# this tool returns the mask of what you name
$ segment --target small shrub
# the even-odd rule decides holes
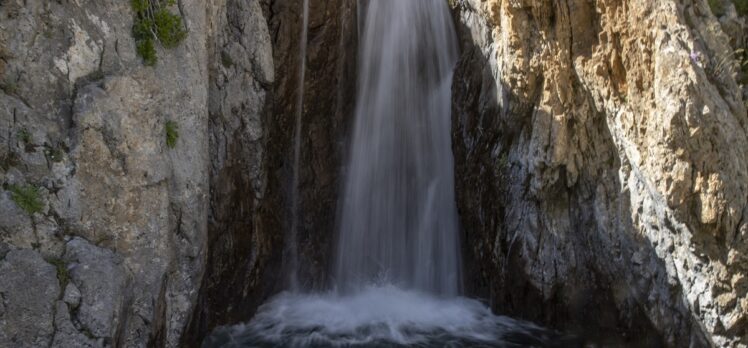
[[[63,292],[69,282],[70,276],[68,269],[68,265],[62,260],[57,258],[50,258],[46,261],[54,266],[55,266],[59,283]]]
[[[733,0],[733,2],[738,13],[738,15],[743,16],[748,16],[748,0]]]
[[[499,170],[503,171],[504,170],[508,168],[509,164],[509,159],[507,154],[505,153],[504,153],[500,155],[500,156],[497,163]]]
[[[137,52],[141,57],[146,65],[155,65],[157,60],[155,45],[156,40],[165,48],[173,48],[179,45],[186,37],[187,33],[182,22],[181,16],[170,12],[168,8],[176,4],[176,0],[131,0],[131,6],[135,14],[135,18],[132,30],[132,34],[135,39]]]
[[[26,144],[29,144],[31,141],[31,135],[29,131],[25,128],[18,130],[17,136],[19,140]]]
[[[187,34],[182,25],[181,18],[177,15],[171,13],[165,9],[161,9],[155,13],[154,18],[156,30],[156,34],[161,44],[167,48],[174,48],[185,38]]]
[[[152,66],[156,64],[157,60],[156,52],[154,46],[153,39],[148,38],[141,40],[137,41],[136,46],[137,52],[139,56],[143,59],[144,64],[148,66]]]
[[[234,65],[234,61],[233,60],[227,52],[223,51],[221,53],[221,61],[223,66],[228,69]]]
[[[179,137],[178,126],[176,122],[172,121],[167,121],[165,125],[166,141],[167,146],[172,149],[176,147],[177,141]]]
[[[64,155],[63,150],[60,148],[56,148],[48,147],[45,149],[45,153],[49,159],[50,160],[55,163],[58,163],[63,161]]]
[[[723,0],[708,0],[708,3],[710,8],[712,12],[716,17],[720,17],[724,15],[725,14],[725,10]]]
[[[737,74],[736,78],[738,82],[745,81],[748,76],[748,52],[744,47],[731,52],[729,52],[719,56],[707,66],[707,71],[713,78],[722,78],[728,75]]]
[[[40,191],[37,187],[31,186],[25,186],[11,185],[9,189],[11,193],[11,199],[22,209],[31,215],[42,211],[43,207],[43,203],[40,196]]]
[[[9,83],[2,84],[0,85],[0,89],[4,91],[6,94],[13,95],[17,93],[18,89],[18,88],[17,84],[13,82],[9,82]]]

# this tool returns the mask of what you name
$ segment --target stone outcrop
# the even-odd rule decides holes
[[[215,326],[247,320],[260,303],[286,285],[281,273],[283,244],[288,225],[294,122],[298,80],[301,1],[231,0],[209,2],[181,0],[170,10],[182,17],[187,38],[174,49],[157,48],[158,63],[152,68],[143,64],[132,37],[133,13],[129,1],[87,1],[55,2],[8,0],[0,8],[0,203],[0,268],[3,278],[0,293],[0,346],[173,346],[194,344]],[[302,204],[303,229],[300,233],[304,284],[323,286],[334,222],[342,145],[355,84],[355,5],[354,1],[311,1],[307,82],[302,90],[308,100],[303,113]],[[167,142],[167,127],[178,132],[175,145]],[[20,276],[26,271],[39,269],[31,279]]]
[[[310,0],[306,71],[303,92],[303,99],[298,191],[299,205],[297,231],[299,261],[297,270],[291,270],[284,264],[284,273],[297,272],[300,285],[307,289],[324,289],[329,285],[328,276],[336,229],[337,201],[341,170],[353,111],[357,80],[356,75],[357,49],[356,2],[348,0]],[[274,1],[271,12],[275,14],[270,20],[271,31],[275,33],[274,42],[278,81],[275,87],[275,100],[270,133],[276,135],[270,140],[269,151],[275,155],[269,159],[270,190],[281,195],[277,198],[289,203],[293,194],[292,184],[294,165],[294,131],[296,119],[300,61],[299,56],[303,0]],[[283,221],[283,230],[291,233],[293,215],[290,204],[272,203],[276,220]]]
[[[339,173],[347,121],[354,92],[355,44],[355,3],[347,0],[329,1],[310,1],[306,82],[301,90],[299,85],[301,18],[302,1],[228,1],[213,3],[211,29],[215,34],[211,43],[210,73],[211,167],[211,188],[206,269],[200,292],[200,297],[183,344],[193,345],[218,325],[229,325],[246,321],[260,304],[271,295],[288,287],[289,274],[297,271],[304,288],[323,288],[326,284],[327,266],[331,252]],[[302,179],[299,189],[300,205],[298,243],[299,270],[292,270],[283,260],[289,257],[284,243],[292,227],[290,206],[294,165],[294,131],[296,119],[296,102],[299,91],[303,91],[305,100],[302,119],[300,174]]]
[[[746,46],[746,18],[739,18],[728,1],[722,18],[716,18],[705,1],[540,1],[466,0],[452,2],[463,45],[462,57],[455,74],[453,120],[458,202],[463,228],[463,243],[468,258],[469,290],[490,299],[496,311],[541,322],[563,330],[574,331],[612,345],[745,347],[748,343],[748,178],[746,93],[732,51]]]
[[[0,6],[0,82],[0,182],[1,186],[0,242],[10,250],[0,263],[5,310],[0,313],[0,346],[28,347],[49,346],[143,346],[157,339],[164,345],[177,346],[194,304],[201,275],[206,234],[209,156],[208,147],[207,39],[205,6],[202,1],[182,0],[173,11],[179,11],[190,34],[178,48],[159,51],[160,62],[154,67],[145,67],[136,53],[132,35],[133,15],[129,1],[71,1],[61,2],[8,0]],[[165,124],[173,121],[181,133],[173,150],[166,145]],[[27,279],[13,276],[14,272],[34,275]],[[18,188],[26,188],[26,196],[18,196]],[[32,202],[23,208],[19,201]]]

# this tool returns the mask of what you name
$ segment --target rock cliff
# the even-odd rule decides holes
[[[458,202],[463,225],[463,242],[472,276],[468,286],[474,294],[489,298],[497,311],[592,336],[611,345],[656,346],[704,346],[745,347],[748,343],[748,146],[745,78],[739,49],[746,47],[746,16],[740,17],[730,1],[719,2],[721,10],[717,18],[706,1],[539,1],[467,0],[451,2],[463,42],[462,57],[455,74],[453,120]]]
[[[178,48],[160,51],[160,61],[155,67],[145,67],[137,55],[132,37],[133,14],[128,1],[17,1],[3,1],[0,10],[0,69],[2,89],[0,106],[0,183],[0,211],[0,284],[0,346],[28,347],[51,346],[142,346],[148,343],[176,346],[195,301],[200,280],[206,232],[209,164],[207,58],[204,3],[191,0],[181,1],[175,11],[180,13],[190,34]],[[166,145],[166,123],[178,128],[179,136],[173,149]]]
[[[292,170],[293,102],[299,89],[298,72],[301,1],[235,0],[214,1],[180,0],[168,9],[180,18],[187,37],[174,48],[156,47],[157,64],[145,65],[133,35],[135,14],[129,1],[31,1],[9,0],[0,2],[0,180],[0,346],[29,347],[169,346],[194,345],[214,326],[245,321],[262,301],[285,286],[281,261]],[[355,64],[355,15],[352,1],[312,1],[309,38],[308,77],[303,93],[312,101],[304,108],[303,163],[304,231],[299,232],[301,240],[320,239],[319,245],[329,245],[333,230],[338,169],[352,90]],[[323,284],[328,252],[308,243],[298,252],[312,261],[302,271],[306,283]]]

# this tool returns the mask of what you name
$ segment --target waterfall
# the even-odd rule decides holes
[[[303,0],[303,7],[302,26],[300,40],[300,61],[299,88],[296,103],[296,120],[294,134],[294,161],[292,185],[292,196],[291,200],[292,220],[291,227],[285,253],[288,259],[289,285],[291,290],[295,291],[299,290],[298,277],[298,245],[299,203],[299,186],[301,147],[301,135],[304,95],[308,34],[309,0]]]
[[[366,2],[360,44],[359,87],[352,140],[341,204],[341,213],[335,279],[339,289],[355,289],[379,281],[392,282],[400,286],[447,295],[458,295],[460,279],[460,266],[457,216],[454,193],[453,163],[451,147],[451,90],[452,72],[458,56],[455,32],[446,1],[420,0],[378,0]]]
[[[530,324],[495,315],[481,302],[460,297],[460,268],[458,226],[454,192],[450,123],[452,69],[457,59],[456,37],[445,0],[373,0],[358,2],[367,5],[361,35],[361,53],[359,86],[351,148],[341,200],[339,236],[334,290],[324,293],[303,293],[294,288],[275,297],[260,307],[250,323],[217,329],[204,343],[203,347],[502,347],[540,347],[559,342],[559,337]],[[298,262],[294,250],[292,264]],[[298,169],[298,144],[295,163]],[[294,227],[297,218],[294,205]],[[299,142],[299,121],[296,136]],[[298,185],[298,173],[293,184]]]

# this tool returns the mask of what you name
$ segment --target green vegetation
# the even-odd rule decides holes
[[[739,66],[739,75],[743,75],[738,77],[738,83],[748,84],[748,48],[742,48],[735,51],[735,55]]]
[[[13,82],[8,82],[10,83],[6,83],[0,84],[0,90],[1,90],[7,94],[12,95],[16,94],[18,88],[17,84]]]
[[[725,10],[723,2],[722,1],[724,0],[708,0],[708,3],[712,12],[716,17],[720,17],[725,14]]]
[[[748,50],[745,48],[740,48],[733,52],[729,52],[718,56],[712,63],[707,66],[707,71],[713,78],[723,78],[726,74],[731,75],[737,73],[736,80],[740,83],[744,83],[748,82]]]
[[[10,185],[9,190],[11,193],[11,199],[23,210],[32,215],[35,213],[41,212],[43,208],[43,203],[40,196],[40,191],[37,187],[29,186]]]
[[[157,61],[156,51],[152,39],[148,38],[149,39],[139,40],[136,43],[137,54],[141,57],[146,65],[151,66],[155,65]]]
[[[59,148],[46,148],[45,152],[50,160],[53,162],[57,163],[62,162],[62,161],[64,157],[63,150]]]
[[[132,31],[136,42],[136,49],[146,65],[156,65],[157,59],[155,44],[156,41],[166,48],[172,48],[176,47],[186,38],[187,34],[180,15],[173,13],[168,9],[176,4],[176,0],[131,0],[131,5],[135,14],[135,19]]]
[[[26,144],[29,144],[31,141],[31,135],[29,131],[25,128],[18,130],[17,136],[19,140]]]
[[[234,61],[233,60],[227,52],[223,51],[221,53],[221,60],[222,64],[225,68],[229,68],[233,66],[234,65]]]
[[[742,16],[748,16],[748,0],[733,0],[733,2],[739,15]]]
[[[172,121],[167,121],[165,125],[166,141],[167,146],[172,149],[176,147],[177,141],[179,137],[178,126],[176,122]]]
[[[63,260],[56,258],[50,258],[46,261],[54,266],[55,266],[58,280],[63,291],[67,285],[70,279],[70,275],[68,270],[67,265]]]
[[[708,3],[712,12],[715,16],[719,17],[723,16],[726,12],[725,1],[732,1],[734,5],[739,16],[744,16],[748,15],[748,0],[708,0]]]
[[[502,171],[508,168],[509,164],[509,159],[507,153],[502,153],[498,160],[498,169]]]

